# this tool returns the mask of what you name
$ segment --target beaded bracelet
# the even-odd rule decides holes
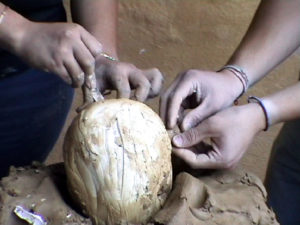
[[[3,11],[2,9],[2,11],[0,15],[0,25],[2,23],[6,14],[6,12],[8,8],[5,4]]]
[[[248,99],[248,103],[252,103],[251,102],[259,104],[261,107],[265,116],[265,120],[266,124],[264,131],[267,131],[269,129],[270,125],[270,118],[268,114],[267,110],[263,102],[263,100],[255,96],[249,96]]]

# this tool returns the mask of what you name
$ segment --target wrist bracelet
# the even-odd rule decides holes
[[[216,72],[220,72],[226,69],[233,73],[240,81],[243,87],[243,89],[241,93],[236,99],[234,102],[236,105],[238,100],[247,90],[249,81],[247,75],[242,68],[236,65],[226,65]]]
[[[0,25],[2,23],[6,14],[7,8],[8,10],[8,6],[5,5],[0,15]]]
[[[228,69],[234,71],[239,74],[242,78],[245,84],[245,90],[246,92],[248,88],[248,84],[249,82],[248,77],[244,70],[240,66],[234,65],[227,65],[222,68],[223,69]]]
[[[265,121],[266,125],[264,131],[267,131],[269,129],[270,125],[270,118],[268,114],[267,110],[263,102],[263,100],[255,96],[249,96],[248,99],[248,103],[253,103],[251,102],[259,104],[261,107],[265,116]]]

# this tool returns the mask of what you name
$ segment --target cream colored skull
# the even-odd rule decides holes
[[[144,104],[130,100],[123,99],[119,100],[107,100],[103,102],[93,104],[83,111],[75,118],[66,135],[64,145],[64,159],[70,192],[74,198],[81,206],[87,215],[91,217],[94,224],[134,224],[147,222],[161,207],[171,189],[172,179],[171,156],[171,144],[166,130],[159,116]]]

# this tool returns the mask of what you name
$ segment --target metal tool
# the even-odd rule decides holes
[[[101,53],[100,54],[100,55],[112,61],[117,61],[119,60],[111,56],[104,52],[103,52]]]
[[[79,112],[85,108],[88,105],[94,102],[104,101],[104,98],[97,87],[97,82],[95,73],[94,73],[86,76],[85,77],[85,81],[82,87],[83,95],[84,99],[83,100],[83,105],[78,108],[77,111],[78,112]],[[100,55],[112,61],[117,61],[119,60],[111,56],[106,53],[102,52]]]

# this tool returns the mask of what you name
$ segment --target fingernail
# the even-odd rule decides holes
[[[174,144],[179,147],[182,145],[183,141],[182,137],[179,135],[175,135],[172,140],[173,140],[173,144]]]

